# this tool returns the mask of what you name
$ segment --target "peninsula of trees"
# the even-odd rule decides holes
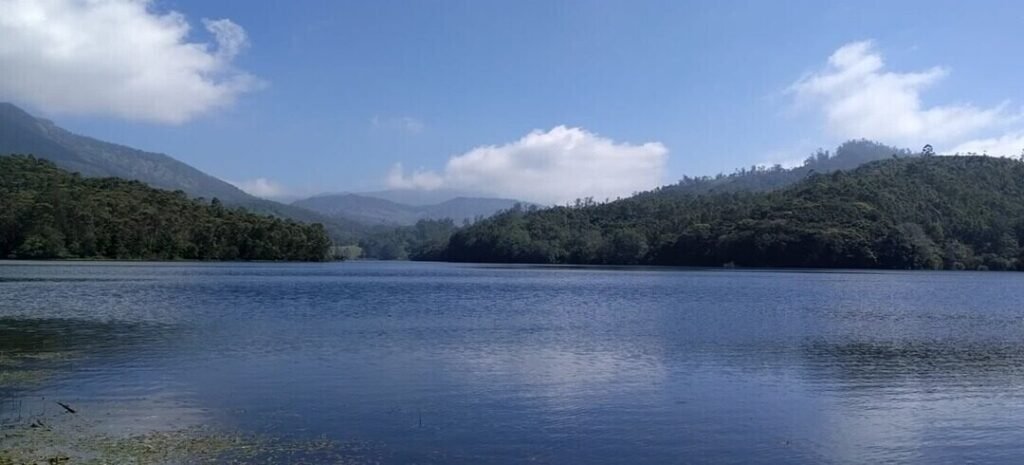
[[[0,258],[38,259],[43,258],[246,260],[289,260],[318,261],[328,258],[331,242],[323,226],[250,213],[243,209],[226,207],[217,200],[190,199],[184,192],[153,189],[140,182],[113,178],[87,178],[60,169],[51,162],[28,156],[0,156]]]

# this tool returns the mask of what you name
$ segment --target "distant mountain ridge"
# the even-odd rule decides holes
[[[458,198],[493,198],[484,193],[471,191],[450,189],[436,189],[432,190],[412,189],[390,189],[386,190],[363,192],[347,192],[366,197],[370,197],[387,200],[401,204],[415,206],[425,206],[438,204]]]
[[[192,197],[217,198],[227,205],[244,207],[254,212],[288,218],[309,223],[323,223],[336,242],[354,242],[364,229],[362,225],[339,218],[330,218],[301,208],[255,197],[228,183],[164,154],[149,152],[72,133],[43,118],[37,118],[13,104],[0,102],[0,154],[20,154],[31,155],[51,161],[64,170],[79,173],[87,177],[113,177],[140,181],[154,188],[182,191]]]
[[[498,212],[509,209],[521,202],[509,199],[462,197],[457,197],[434,204],[418,205],[411,205],[368,195],[347,193],[322,195],[296,201],[292,205],[320,213],[335,218],[341,218],[371,226],[387,225],[394,226],[406,226],[414,224],[420,220],[428,220],[451,219],[457,224],[483,217],[488,217]]]

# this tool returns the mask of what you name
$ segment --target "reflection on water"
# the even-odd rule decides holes
[[[51,423],[77,421],[77,427],[119,436],[202,427],[247,434],[370,445],[372,459],[390,463],[966,463],[1015,463],[1024,452],[1024,433],[1013,421],[1024,413],[1024,348],[1024,288],[1017,274],[789,272],[363,263],[321,264],[17,264],[0,265],[0,370],[7,372],[39,370],[47,375],[31,383],[0,382],[0,399],[10,420],[13,404]],[[63,413],[55,399],[77,407],[78,415]],[[315,463],[315,450],[303,454]]]
[[[1024,380],[1024,339],[1018,344],[977,343],[954,341],[920,341],[881,343],[855,342],[843,344],[813,343],[803,348],[807,367],[828,371],[822,376],[851,387],[880,382],[884,383],[909,379],[932,380],[945,383],[984,383],[985,378],[996,378],[1008,381],[1015,379]]]
[[[79,352],[95,353],[105,350],[127,351],[134,345],[144,345],[160,339],[167,339],[173,336],[175,330],[171,325],[156,323],[131,323],[114,320],[80,320],[55,318],[45,319],[0,317],[0,352],[12,356],[44,356],[48,354]]]

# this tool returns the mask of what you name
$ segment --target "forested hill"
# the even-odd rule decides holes
[[[333,239],[341,243],[354,242],[365,233],[363,226],[343,218],[329,218],[314,212],[293,206],[254,197],[228,183],[164,154],[149,152],[76,134],[61,128],[51,121],[33,116],[13,104],[0,102],[0,154],[30,154],[51,161],[61,168],[88,177],[114,177],[130,180],[138,180],[158,189],[181,190],[193,197],[217,198],[229,206],[243,207],[250,211],[311,223],[317,222],[325,225]]]
[[[51,162],[27,156],[0,156],[0,258],[105,258],[130,259],[268,260],[324,260],[332,244],[320,224],[308,225],[225,207],[218,200],[208,203],[190,199],[181,191],[172,192],[151,188],[140,182],[111,178],[87,178],[59,169]]]
[[[892,159],[870,163],[852,171],[812,175],[788,188],[767,192],[737,192],[709,195],[641,195],[605,204],[533,210],[515,209],[455,233],[442,255],[452,261],[720,266],[835,267],[909,269],[1024,269],[1021,245],[1024,241],[1024,163],[1017,160],[973,156],[963,157],[932,156]]]

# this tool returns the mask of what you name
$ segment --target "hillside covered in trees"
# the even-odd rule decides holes
[[[113,178],[86,178],[59,169],[51,162],[28,156],[0,156],[0,258],[82,258],[236,260],[324,260],[327,256],[332,242],[320,224],[308,225],[225,207],[216,199],[209,203],[191,199],[182,191],[171,192],[152,188],[140,182]]]
[[[330,217],[302,208],[252,196],[233,185],[203,172],[165,154],[149,152],[73,133],[48,120],[36,117],[10,103],[0,102],[0,154],[29,154],[53,162],[60,168],[90,178],[112,177],[140,181],[152,187],[174,191],[181,190],[191,197],[210,199],[217,198],[226,206],[244,208],[248,211],[290,219],[300,222],[323,224],[334,241],[340,243],[353,243],[368,231],[362,224],[339,217]]]
[[[440,255],[450,261],[601,264],[643,264],[713,266],[841,267],[903,269],[1024,269],[1024,163],[1017,160],[972,156],[897,157],[869,163],[851,171],[835,171],[828,174],[809,172],[803,180],[789,187],[773,190],[738,190],[719,193],[694,193],[668,187],[606,204],[580,203],[574,206],[545,209],[514,209],[456,232]]]

